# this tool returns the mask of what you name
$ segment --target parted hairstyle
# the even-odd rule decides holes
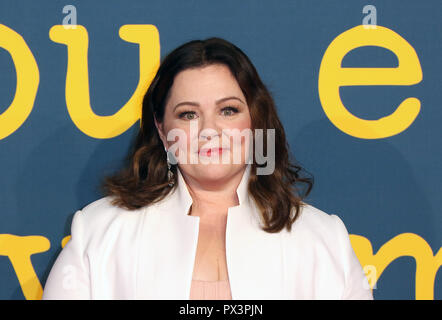
[[[205,40],[193,40],[183,44],[168,54],[163,60],[143,99],[142,108],[141,126],[129,153],[125,158],[126,164],[121,170],[111,176],[104,177],[101,188],[106,196],[112,196],[112,204],[130,210],[138,209],[161,200],[178,186],[177,168],[174,164],[171,169],[174,174],[174,187],[169,187],[168,182],[166,153],[158,132],[154,123],[154,116],[159,123],[163,122],[164,113],[174,79],[179,72],[192,68],[197,68],[215,64],[221,64],[227,66],[237,81],[245,96],[251,117],[251,139],[255,138],[254,129],[263,129],[264,147],[267,151],[267,129],[275,129],[275,171],[269,175],[256,175],[256,167],[265,165],[257,164],[253,156],[248,187],[248,193],[255,202],[260,212],[263,223],[262,230],[271,233],[277,233],[285,227],[289,232],[304,204],[303,199],[308,196],[313,186],[313,176],[290,159],[289,148],[283,126],[279,120],[272,96],[260,78],[254,66],[243,51],[228,41],[216,36]],[[300,174],[306,171],[307,177]]]

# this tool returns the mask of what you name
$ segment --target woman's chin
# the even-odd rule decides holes
[[[191,164],[185,165],[189,171],[194,173],[191,175],[197,176],[202,179],[212,180],[216,180],[223,179],[229,176],[233,173],[238,170],[238,164],[232,164],[212,163],[204,164],[201,163],[197,164]]]

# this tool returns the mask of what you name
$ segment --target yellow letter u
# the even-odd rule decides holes
[[[39,72],[37,64],[31,51],[22,37],[13,30],[0,23],[0,47],[8,51],[12,58],[15,67],[17,80],[16,81],[16,90],[14,98],[10,105],[0,116],[0,140],[5,138],[17,130],[26,120],[32,110],[39,84]]]
[[[160,56],[159,34],[157,28],[152,25],[125,25],[120,28],[119,35],[125,41],[139,44],[139,81],[136,89],[132,96],[122,108],[114,114],[109,116],[100,116],[94,113],[90,105],[88,67],[88,34],[86,28],[80,25],[75,28],[65,28],[61,25],[55,25],[50,29],[49,36],[52,41],[66,45],[68,50],[68,61],[66,81],[66,103],[69,114],[73,122],[83,133],[94,138],[101,139],[112,138],[121,134],[130,128],[141,116],[143,94],[152,80],[159,66]]]

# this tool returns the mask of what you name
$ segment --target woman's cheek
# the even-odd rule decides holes
[[[248,156],[248,152],[250,151],[251,131],[249,128],[244,128],[241,130],[239,129],[234,131],[234,132],[230,137],[230,144],[232,163],[237,164],[246,163]]]

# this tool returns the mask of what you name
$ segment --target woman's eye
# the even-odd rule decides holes
[[[238,109],[234,107],[225,107],[227,108],[223,108],[222,111],[224,115],[230,116],[238,112]]]
[[[189,111],[185,111],[187,112],[182,112],[179,116],[180,119],[191,120],[195,119],[196,115],[195,112]]]
[[[196,118],[197,116],[195,112],[193,111],[185,111],[181,113],[180,112],[179,117],[180,119],[189,120],[197,119]],[[228,107],[226,107],[221,110],[222,115],[227,116],[231,116],[238,112],[238,108],[230,106]]]

